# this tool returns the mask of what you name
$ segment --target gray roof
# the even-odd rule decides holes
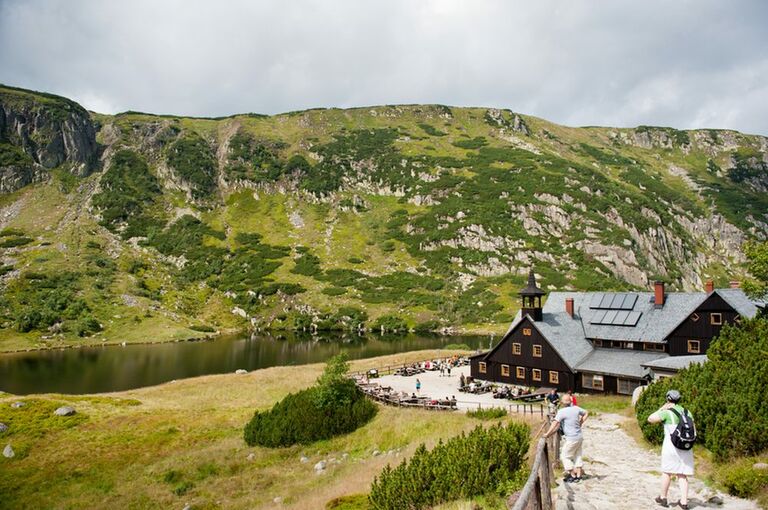
[[[653,369],[660,369],[664,370],[677,371],[681,369],[686,368],[692,364],[700,364],[705,362],[708,360],[707,355],[691,355],[687,356],[682,356],[664,357],[646,362],[641,366]]]
[[[752,318],[757,314],[758,310],[756,304],[747,297],[743,290],[738,288],[736,289],[718,289],[714,291],[723,298],[737,313],[746,318]]]
[[[592,354],[579,364],[577,368],[579,372],[592,372],[634,378],[638,379],[642,378],[647,374],[648,370],[644,367],[644,363],[660,359],[660,353],[656,352],[638,351],[622,349],[599,348],[594,350]]]

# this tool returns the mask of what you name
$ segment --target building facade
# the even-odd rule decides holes
[[[538,287],[532,270],[527,285],[520,293],[522,307],[507,332],[493,349],[471,357],[471,376],[480,380],[534,387],[549,387],[564,390],[629,394],[638,386],[654,377],[653,367],[660,371],[680,369],[688,363],[702,361],[713,339],[717,337],[722,327],[756,315],[759,310],[739,288],[715,289],[709,281],[705,292],[666,292],[664,284],[657,281],[652,292],[551,292],[543,306],[542,301],[546,293]]]

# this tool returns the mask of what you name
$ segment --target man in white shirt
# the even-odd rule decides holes
[[[579,483],[582,479],[582,469],[583,465],[582,452],[583,437],[582,432],[582,427],[589,414],[586,410],[572,404],[571,395],[565,394],[561,401],[563,406],[557,413],[549,430],[545,434],[546,438],[557,432],[562,423],[563,435],[563,440],[561,444],[561,461],[566,472],[565,483]]]

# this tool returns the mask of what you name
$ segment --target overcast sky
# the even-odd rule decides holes
[[[75,99],[91,110],[108,113],[130,110],[203,116],[215,116],[246,112],[276,113],[313,107],[342,107],[399,103],[438,103],[459,106],[490,106],[506,108],[570,125],[667,125],[679,128],[730,128],[768,135],[768,2],[761,0],[501,1],[401,0],[207,0],[0,0],[0,83],[56,93]]]

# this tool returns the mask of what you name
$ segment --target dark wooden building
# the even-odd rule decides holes
[[[738,322],[741,317],[752,318],[758,309],[739,288],[715,289],[708,281],[706,291],[695,293],[666,293],[663,283],[656,282],[653,292],[551,292],[544,306],[542,300],[546,293],[539,288],[531,270],[527,286],[519,292],[523,306],[508,331],[494,348],[471,358],[471,375],[477,379],[535,387],[553,387],[563,391],[567,390],[631,394],[636,387],[653,376],[652,365],[676,367],[680,363],[665,363],[664,358],[684,356],[686,363],[701,361],[723,325]]]

